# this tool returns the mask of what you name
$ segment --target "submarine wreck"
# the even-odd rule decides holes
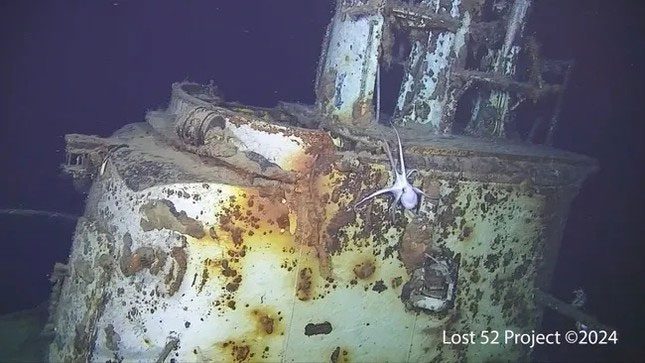
[[[573,62],[542,59],[536,40],[524,34],[531,0],[428,0],[409,2],[393,0],[339,0],[322,44],[315,85],[316,105],[281,102],[274,108],[251,107],[223,99],[214,86],[184,82],[173,84],[168,108],[146,113],[145,122],[129,124],[106,138],[76,134],[66,135],[67,161],[61,166],[87,198],[84,215],[78,219],[68,262],[56,266],[46,334],[52,338],[48,351],[49,361],[266,362],[494,361],[530,359],[531,349],[523,344],[445,344],[445,334],[511,330],[518,333],[539,331],[543,310],[554,301],[547,295],[570,205],[586,177],[598,167],[593,159],[550,147]],[[381,78],[399,80],[396,88],[382,86]],[[393,95],[393,110],[382,110],[387,95]],[[390,190],[374,197],[359,204],[367,195]]]

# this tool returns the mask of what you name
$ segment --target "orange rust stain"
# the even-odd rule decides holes
[[[223,203],[213,225],[207,228],[207,232],[204,237],[191,240],[194,247],[202,245],[220,245],[226,252],[227,256],[239,260],[243,258],[245,253],[249,248],[262,247],[277,243],[281,244],[278,253],[285,245],[293,245],[290,241],[292,239],[289,233],[289,209],[283,195],[262,196],[260,190],[250,189],[244,189],[228,197]],[[280,238],[273,238],[280,235]]]
[[[250,310],[251,316],[256,325],[255,334],[258,337],[262,337],[284,335],[284,327],[282,323],[283,318],[281,312],[275,313],[273,309],[263,306],[262,307]]]
[[[127,267],[128,273],[133,274],[138,272],[143,268],[140,257],[137,253],[133,253],[129,263]]]
[[[243,281],[243,276],[240,270],[239,264],[239,260],[232,258],[215,259],[207,258],[202,263],[203,266],[200,274],[196,273],[193,277],[192,286],[201,292],[206,284],[210,279],[215,279],[220,281],[217,285],[220,290],[220,294],[213,304],[220,313],[224,313],[226,307],[235,311],[235,295]]]
[[[355,265],[353,269],[353,271],[356,276],[357,277],[361,279],[367,279],[373,275],[376,269],[376,267],[373,261],[369,260],[367,260]]]
[[[270,233],[278,233],[282,229],[288,229],[288,217],[289,211],[288,207],[280,195],[268,196],[261,196],[258,190],[247,189],[234,196],[230,196],[227,202],[222,208],[223,213],[219,215],[218,222],[219,229],[227,234],[231,242],[235,245],[240,245],[245,236],[256,236],[262,230],[273,231]]]
[[[325,247],[321,232],[326,219],[327,197],[330,192],[330,184],[326,182],[333,169],[333,164],[339,158],[333,153],[334,147],[329,135],[321,134],[307,141],[309,145],[306,152],[294,155],[292,162],[296,164],[302,164],[294,188],[286,193],[287,201],[291,212],[297,222],[293,230],[297,244],[315,247],[320,263],[320,270],[323,275],[330,275],[329,255]]]
[[[294,234],[296,244],[303,246],[312,246],[316,251],[320,274],[324,276],[331,276],[331,267],[324,237],[322,232],[327,219],[327,212],[328,203],[320,198],[324,195],[329,195],[329,187],[325,182],[331,170],[332,157],[328,155],[318,155],[316,162],[307,175],[300,175],[296,184],[292,191],[287,193],[287,203],[291,211],[295,216],[296,223]]]
[[[297,297],[302,300],[313,299],[314,276],[330,276],[329,254],[320,233],[326,223],[328,211],[327,201],[321,203],[320,196],[326,194],[328,199],[334,182],[330,180],[331,166],[326,160],[327,156],[318,159],[319,165],[314,158],[306,157],[313,162],[307,165],[311,172],[309,175],[301,175],[293,189],[272,188],[268,189],[240,188],[223,200],[212,223],[206,223],[205,236],[199,239],[191,240],[191,248],[220,246],[222,255],[210,261],[205,262],[201,276],[194,277],[195,286],[203,287],[207,280],[215,278],[221,281],[221,298],[214,302],[220,312],[228,308],[235,308],[235,296],[244,282],[245,258],[251,253],[269,253],[279,258],[281,268],[292,272],[304,258],[308,265],[295,272],[298,283]],[[337,210],[335,203],[331,208]],[[304,248],[306,256],[301,255]]]
[[[262,306],[255,308],[250,308],[246,305],[248,317],[255,325],[255,329],[247,330],[241,335],[229,338],[223,342],[217,342],[213,346],[216,350],[214,357],[219,361],[245,362],[250,361],[259,361],[267,359],[273,359],[269,361],[278,361],[277,357],[271,357],[279,353],[284,339],[285,331],[285,326],[282,313],[269,306]]]
[[[332,352],[329,360],[333,363],[345,362],[349,362],[349,354],[347,350],[340,347],[336,347]]]
[[[251,350],[251,346],[244,341],[234,341],[230,340],[220,344],[226,354],[231,358],[233,362],[247,362],[251,360],[255,355]]]
[[[331,154],[333,150],[333,144],[327,134],[318,132],[307,136],[307,152],[296,153],[293,161],[302,166],[295,185],[283,188],[277,187],[266,191],[262,189],[244,189],[229,197],[222,207],[222,212],[216,221],[217,227],[214,231],[209,231],[209,235],[215,235],[224,248],[238,250],[243,246],[255,250],[259,248],[283,255],[287,251],[297,251],[303,246],[313,246],[316,250],[320,272],[324,275],[330,275],[329,255],[325,242],[321,237],[321,232],[327,218],[326,202],[321,200],[321,196],[330,194],[330,185],[322,183],[333,169],[331,165],[335,157]]]
[[[261,326],[262,331],[267,334],[269,335],[273,333],[274,331],[274,320],[270,317],[267,315],[263,315],[259,317],[259,322]]]
[[[124,238],[123,248],[119,263],[121,271],[126,276],[130,276],[144,269],[150,269],[151,274],[157,274],[164,264],[165,264],[166,256],[165,252],[161,253],[153,248],[146,246],[139,247],[133,253],[131,250],[132,241],[131,237],[128,233]]]
[[[237,291],[239,287],[242,280],[241,275],[240,277],[239,275],[235,277],[232,282],[227,283],[225,287],[226,290],[231,293]]]
[[[295,153],[288,158],[286,164],[287,168],[302,173],[309,173],[314,168],[317,159],[322,155],[332,156],[334,152],[335,147],[331,138],[326,132],[316,131],[307,131],[297,133],[295,136],[301,139],[305,145],[304,150]]]
[[[411,272],[420,267],[425,259],[425,252],[432,239],[432,229],[423,222],[412,220],[405,228],[405,232],[402,239],[400,250],[400,257],[407,271]]]
[[[299,300],[304,301],[310,300],[312,296],[313,274],[313,270],[309,267],[304,267],[299,270],[298,275],[296,294]]]
[[[211,257],[214,250],[217,255],[204,260],[201,270],[192,277],[194,287],[201,291],[208,280],[215,279],[220,282],[214,285],[221,290],[213,304],[220,315],[230,309],[235,310],[241,308],[236,296],[246,278],[246,269],[245,260],[250,253],[269,253],[279,259],[276,267],[291,271],[297,264],[299,247],[294,241],[294,237],[289,232],[290,223],[288,206],[283,194],[264,195],[259,189],[240,189],[239,191],[225,199],[212,226],[205,229],[207,233],[203,238],[191,240],[191,248],[204,248]],[[218,245],[219,249],[212,250],[213,245]]]
[[[301,173],[305,173],[309,171],[313,166],[315,162],[315,156],[306,153],[301,151],[294,154],[286,160],[285,167],[291,170]]]

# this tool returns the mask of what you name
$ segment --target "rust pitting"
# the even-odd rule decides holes
[[[342,347],[337,346],[332,353],[330,357],[330,361],[333,363],[346,362],[348,362],[348,351],[345,349],[340,348]]]
[[[289,224],[289,217],[287,213],[285,213],[278,217],[275,221],[276,225],[281,229],[288,230],[290,225]]]
[[[347,211],[341,210],[332,217],[327,226],[325,231],[326,249],[332,255],[340,252],[342,247],[341,239],[345,236],[342,228],[356,220],[356,214],[353,209]]]
[[[131,272],[132,258],[132,252],[131,250],[133,242],[130,232],[126,232],[123,237],[123,245],[121,253],[120,262],[120,268],[122,272],[125,276],[130,276],[134,273]]]
[[[370,203],[358,210],[354,210],[349,203],[355,203],[361,196],[363,190],[366,194],[371,188],[376,188],[381,184],[387,182],[389,175],[386,169],[369,164],[360,167],[359,171],[348,170],[342,171],[343,167],[339,164],[334,164],[329,176],[330,202],[336,205],[338,210],[330,217],[324,233],[324,238],[327,251],[331,254],[338,254],[349,249],[367,247],[372,244],[385,246],[389,244],[385,236],[387,231],[392,225],[389,215],[381,203]],[[358,224],[357,217],[363,222]]]
[[[137,248],[133,253],[131,249],[133,242],[130,233],[126,232],[123,238],[123,245],[119,264],[121,272],[127,277],[131,276],[145,269],[149,269],[152,274],[155,274],[159,272],[165,262],[165,255],[155,250],[151,247],[144,246]]]
[[[168,294],[169,296],[173,296],[177,292],[181,285],[186,272],[187,266],[187,258],[186,253],[184,247],[173,247],[170,254],[174,261],[173,266],[176,266],[176,271],[174,274],[174,278],[169,279]],[[172,276],[172,269],[170,275],[168,276]]]
[[[428,226],[426,221],[420,221],[417,219],[412,219],[405,228],[399,251],[400,253],[400,258],[407,270],[410,273],[422,265],[425,258],[425,253],[432,241],[432,228]]]
[[[297,298],[302,301],[306,301],[312,299],[313,270],[309,267],[304,267],[298,272],[296,294]]]
[[[294,232],[295,243],[299,245],[310,246],[314,248],[319,262],[319,272],[323,277],[331,275],[331,270],[329,254],[324,240],[322,231],[326,216],[325,204],[321,201],[321,197],[328,192],[323,182],[324,177],[330,170],[331,164],[335,157],[329,154],[317,154],[314,159],[314,164],[308,172],[299,174],[297,181],[293,188],[285,191],[286,203],[291,214],[295,215],[297,222],[295,228],[291,228]]]
[[[235,362],[247,362],[256,355],[251,352],[251,346],[245,341],[236,341],[230,340],[220,344],[221,346],[233,360]]]
[[[202,276],[201,281],[198,287],[198,292],[202,292],[203,289],[209,277],[209,274],[208,265],[210,261],[211,260],[207,259],[204,264],[204,267],[202,271]]]
[[[244,259],[249,252],[257,248],[270,250],[281,255],[288,254],[295,254],[296,250],[289,237],[274,240],[271,236],[280,236],[289,233],[290,221],[286,199],[284,193],[273,191],[267,194],[258,189],[246,189],[228,197],[218,216],[216,226],[209,235],[213,235],[217,237],[216,243],[224,248],[224,257],[215,261],[208,261],[208,269],[217,268],[215,273],[204,274],[205,278],[217,276],[223,280],[221,286],[223,294],[214,304],[222,314],[222,308],[239,309],[239,301],[235,301],[235,295],[243,282],[244,272]],[[287,257],[281,266],[285,268],[291,268],[295,265]]]
[[[371,260],[367,260],[360,263],[354,266],[353,271],[356,277],[360,279],[367,279],[371,277],[374,273],[376,269],[375,263]]]
[[[268,312],[266,307],[261,307],[263,308],[252,309],[251,314],[256,324],[256,333],[260,336],[269,336],[278,333],[279,326],[279,322],[283,318],[277,314],[275,314]]]

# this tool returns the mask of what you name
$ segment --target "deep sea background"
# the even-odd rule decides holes
[[[272,106],[279,100],[314,103],[313,83],[324,30],[332,15],[333,2],[320,0],[194,1],[5,1],[0,1],[0,208],[28,208],[82,214],[84,197],[74,191],[71,181],[61,178],[58,165],[64,161],[64,134],[77,133],[107,136],[127,123],[143,121],[145,111],[167,106],[172,82],[187,80],[218,85],[228,99],[251,105]],[[597,158],[602,169],[589,178],[572,206],[551,291],[560,299],[571,300],[574,288],[583,287],[588,297],[587,312],[619,330],[619,346],[544,347],[537,350],[537,359],[559,360],[642,360],[645,354],[642,342],[645,337],[645,245],[644,192],[645,181],[644,52],[645,3],[640,1],[537,0],[533,6],[528,33],[538,36],[546,58],[575,59],[576,65],[566,97],[555,146]],[[33,307],[47,299],[49,292],[48,276],[55,261],[66,262],[74,226],[67,221],[0,215],[0,314]],[[547,312],[542,331],[567,331],[572,322]]]

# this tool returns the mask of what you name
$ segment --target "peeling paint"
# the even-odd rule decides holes
[[[326,37],[323,62],[318,79],[318,107],[326,117],[350,123],[366,123],[373,117],[372,100],[374,94],[375,74],[378,66],[379,46],[381,42],[384,18],[380,12],[367,13],[354,17],[345,15],[363,6],[360,2],[340,2],[340,7],[330,25],[330,30]]]

